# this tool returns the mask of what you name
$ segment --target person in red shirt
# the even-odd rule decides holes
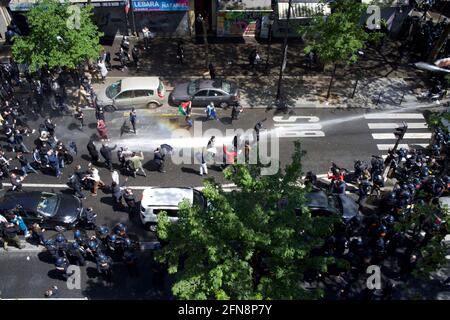
[[[101,138],[105,140],[108,140],[108,131],[105,123],[104,120],[98,120],[97,123],[97,130]]]

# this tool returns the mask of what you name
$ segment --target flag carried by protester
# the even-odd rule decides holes
[[[183,102],[179,105],[178,110],[179,111],[181,115],[186,116],[187,114],[187,110],[190,104],[190,102],[188,101],[184,102]]]

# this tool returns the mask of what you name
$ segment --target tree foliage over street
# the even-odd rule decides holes
[[[178,299],[297,299],[318,298],[322,295],[319,290],[309,291],[300,286],[305,272],[309,269],[325,272],[329,264],[335,263],[334,258],[326,257],[314,253],[314,250],[322,245],[325,238],[332,233],[336,218],[311,217],[305,203],[305,189],[299,186],[298,182],[302,175],[300,143],[296,142],[292,163],[285,168],[285,173],[280,172],[271,176],[260,176],[261,166],[234,165],[225,170],[226,178],[236,184],[239,189],[230,193],[224,192],[221,187],[212,180],[205,182],[204,194],[208,200],[208,208],[204,211],[183,203],[178,223],[172,225],[165,216],[160,217],[158,228],[159,237],[168,242],[156,256],[160,261],[168,264],[169,273],[176,274],[176,282],[171,290]]]
[[[62,4],[55,0],[43,0],[26,14],[27,21],[30,27],[30,34],[25,36],[16,37],[12,50],[13,57],[17,62],[28,64],[32,72],[40,69],[45,66],[51,69],[60,67],[75,68],[87,59],[93,59],[97,58],[102,47],[99,43],[99,40],[102,35],[98,30],[96,25],[92,22],[91,17],[93,13],[93,7],[89,5],[84,7],[72,6],[67,2]]]

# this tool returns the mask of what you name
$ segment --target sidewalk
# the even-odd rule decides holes
[[[410,67],[406,58],[400,59],[397,55],[397,43],[388,41],[381,51],[371,48],[365,49],[365,55],[353,66],[339,66],[332,86],[330,100],[325,99],[331,75],[330,65],[322,72],[308,68],[303,50],[304,45],[298,41],[290,41],[286,65],[281,88],[283,104],[292,108],[355,108],[382,109],[388,107],[401,107],[417,105],[416,95],[425,87],[424,81],[420,78],[426,74]],[[268,68],[266,69],[268,44],[255,42],[219,41],[215,40],[209,46],[209,58],[216,70],[217,77],[236,81],[240,86],[242,103],[245,108],[275,108],[277,104],[276,96],[282,48],[282,43],[276,42],[271,45]],[[169,90],[178,83],[208,76],[205,55],[205,45],[195,39],[182,40],[185,50],[185,62],[182,66],[176,62],[176,44],[178,39],[154,39],[149,50],[143,53],[139,70],[131,66],[124,73],[119,70],[119,62],[115,53],[119,51],[121,38],[117,37],[111,45],[104,45],[105,49],[111,52],[113,69],[109,73],[107,78],[138,76],[159,76]],[[253,70],[248,69],[248,55],[254,48],[258,48],[263,62]],[[8,56],[8,46],[2,46],[1,51],[2,56]],[[357,80],[357,88],[353,99],[352,94]],[[130,38],[132,48],[137,39]]]
[[[395,107],[417,103],[416,95],[425,85],[420,78],[421,73],[411,67],[403,60],[396,56],[396,43],[388,42],[380,53],[374,49],[367,49],[364,57],[353,66],[339,67],[332,87],[330,100],[325,99],[331,75],[330,65],[322,72],[309,69],[303,51],[304,45],[297,41],[289,44],[287,63],[282,83],[282,95],[287,106],[295,108],[363,108],[376,109],[386,107]],[[282,48],[282,43],[273,43],[270,52],[269,68],[266,69],[267,53],[267,44],[253,43],[214,43],[209,45],[209,58],[216,70],[217,77],[236,81],[241,89],[241,96],[244,107],[251,108],[271,108],[276,106],[276,96]],[[149,50],[144,52],[139,70],[131,67],[125,73],[118,70],[119,61],[115,60],[108,77],[143,76],[159,76],[169,88],[181,82],[204,77],[208,70],[206,64],[204,44],[195,44],[195,40],[183,41],[185,52],[185,63],[181,65],[177,63],[176,54],[177,39],[154,39]],[[248,55],[255,47],[260,51],[262,63],[253,70],[248,69]],[[104,46],[110,52],[114,60],[119,49],[121,38],[117,38],[111,46]],[[351,99],[358,73],[360,77],[355,95]]]

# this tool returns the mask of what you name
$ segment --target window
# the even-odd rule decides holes
[[[191,81],[188,86],[188,94],[192,96],[193,95],[194,95],[197,90],[198,92],[199,86],[199,82],[197,81]]]
[[[154,91],[152,90],[134,90],[134,97],[138,98],[141,97],[145,97],[152,96],[154,95]]]
[[[42,193],[41,198],[38,204],[36,209],[38,213],[47,216],[52,216],[54,213],[58,203],[58,196],[52,193]]]
[[[121,88],[121,82],[120,80],[116,82],[115,82],[109,86],[106,90],[106,94],[108,98],[112,99],[120,92]]]
[[[209,90],[209,92],[208,96],[216,97],[220,96],[224,96],[222,95],[224,94],[219,91],[213,90]]]
[[[194,95],[197,97],[206,97],[208,94],[208,90],[202,90],[200,91]]]
[[[128,90],[130,91],[125,91],[119,94],[116,98],[116,99],[120,100],[125,99],[129,99],[134,97],[133,92],[134,91]]]
[[[166,212],[168,217],[177,217],[178,215],[178,210],[172,209],[154,209],[153,212],[156,216],[157,215],[161,212]]]

